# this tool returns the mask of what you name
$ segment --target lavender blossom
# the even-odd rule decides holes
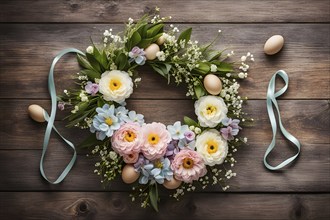
[[[134,61],[139,65],[144,65],[146,60],[145,54],[144,50],[136,46],[132,48],[132,49],[129,53],[129,58],[130,56],[129,62],[133,62]]]
[[[94,95],[92,96],[96,95],[97,91],[98,93],[99,88],[98,84],[94,83],[93,83],[90,81],[88,81],[86,86],[85,87],[85,91],[89,94]]]
[[[222,124],[228,127],[224,128],[221,128],[220,131],[223,138],[227,140],[233,140],[234,138],[234,136],[236,136],[242,128],[238,125],[240,122],[240,120],[236,119],[226,118],[222,120]]]
[[[65,109],[65,103],[63,102],[58,102],[58,109],[62,111]]]

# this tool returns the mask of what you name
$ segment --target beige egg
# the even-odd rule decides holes
[[[183,182],[174,178],[173,177],[170,181],[166,180],[164,181],[163,186],[168,189],[175,189],[179,187],[181,184]]]
[[[275,35],[271,37],[266,41],[266,42],[264,46],[264,52],[268,55],[272,55],[278,53],[282,48],[284,44],[284,38],[280,35]]]
[[[160,49],[158,45],[154,43],[153,43],[144,50],[146,58],[148,59],[146,60],[154,60],[156,57],[156,53],[160,51]]]
[[[162,36],[158,38],[156,42],[159,46],[160,45],[164,44],[165,40],[164,36]]]
[[[140,174],[141,173],[136,172],[133,165],[126,164],[128,165],[125,165],[122,171],[122,178],[123,182],[128,183],[126,184],[130,184],[134,182],[139,178]]]
[[[213,74],[209,74],[205,76],[204,81],[204,86],[207,91],[211,94],[213,95],[217,95],[221,92],[222,88],[222,84],[221,81],[218,76],[217,76]]]
[[[38,122],[45,122],[44,114],[44,110],[41,106],[34,104],[33,104],[29,106],[28,109],[29,116],[34,120]]]

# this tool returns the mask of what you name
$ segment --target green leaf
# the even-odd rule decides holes
[[[147,30],[147,38],[152,38],[157,35],[160,31],[162,32],[163,25],[164,26],[165,25],[160,23],[152,27]]]
[[[82,73],[80,74],[86,75],[89,79],[94,80],[95,80],[95,78],[99,79],[101,78],[101,74],[100,73],[95,71],[95,70],[84,69],[84,70],[79,71]]]
[[[140,48],[145,48],[150,45],[153,41],[153,38],[149,38],[145,39],[142,39],[138,45]]]
[[[119,70],[123,70],[127,64],[128,60],[126,55],[124,53],[120,53],[116,58],[115,62],[117,66],[117,67]]]
[[[187,43],[190,39],[192,31],[192,28],[190,28],[186,29],[186,30],[182,32],[178,38],[177,42],[180,42],[181,40],[185,40],[185,44],[187,44]]]
[[[210,51],[205,52],[204,57],[207,61],[210,61],[218,59],[221,55],[223,53],[220,51],[212,50],[208,50]]]
[[[231,72],[233,71],[233,67],[232,64],[223,62],[221,62],[220,65],[217,65],[217,71],[224,72]]]
[[[170,83],[170,76],[169,72],[172,67],[170,64],[164,63],[161,63],[157,64],[150,64],[151,67],[157,72],[168,80],[168,83]]]
[[[141,36],[138,31],[135,31],[132,35],[132,36],[127,43],[127,47],[128,51],[132,51],[131,50],[134,46],[138,45],[138,44],[141,40]]]
[[[153,208],[158,212],[158,194],[157,183],[150,185],[149,188],[149,193],[150,203]]]
[[[92,54],[86,53],[86,57],[88,61],[91,65],[93,68],[94,69],[100,73],[102,73],[103,72],[99,63],[96,59]]]
[[[94,69],[85,57],[79,54],[77,54],[77,59],[79,64],[83,67],[87,69],[94,70]]]
[[[196,67],[195,70],[202,74],[206,74],[210,71],[210,67],[209,63],[201,62],[199,62],[198,65],[199,65],[197,69]]]
[[[198,86],[194,86],[195,94],[197,98],[198,99],[204,95],[205,95],[205,91],[203,87],[200,85],[196,85]]]
[[[104,102],[103,98],[98,98],[97,101],[97,106],[99,107],[103,107],[104,103],[105,105],[105,100]]]
[[[185,116],[184,117],[184,123],[189,126],[198,126],[198,123],[189,117]]]

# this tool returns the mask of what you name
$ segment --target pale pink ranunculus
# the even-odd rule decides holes
[[[142,129],[144,142],[141,148],[143,154],[147,159],[152,160],[158,159],[165,155],[167,148],[168,143],[171,141],[171,136],[169,132],[167,130],[165,125],[161,123],[158,123],[154,122],[152,123],[143,125]]]
[[[125,123],[115,132],[111,139],[111,142],[113,150],[118,153],[122,156],[127,156],[131,154],[138,153],[141,151],[141,147],[143,143],[142,129],[138,123]]]
[[[139,157],[139,153],[131,153],[133,154],[123,155],[123,159],[125,163],[130,164],[136,163]]]
[[[171,169],[173,170],[175,178],[182,181],[187,183],[191,183],[192,181],[197,180],[201,177],[205,175],[207,172],[207,170],[202,157],[195,151],[188,149],[184,149],[179,152],[174,158],[171,165]]]

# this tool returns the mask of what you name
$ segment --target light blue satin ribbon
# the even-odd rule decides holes
[[[289,164],[297,158],[300,152],[301,146],[297,138],[296,138],[287,131],[282,124],[279,107],[276,99],[283,94],[287,90],[288,86],[289,80],[288,76],[285,71],[279,69],[272,77],[269,83],[267,94],[267,109],[269,117],[271,124],[273,135],[272,140],[265,153],[264,158],[264,165],[270,170],[276,170],[280,169]],[[277,128],[277,124],[273,108],[273,104],[277,111],[278,118],[279,124],[280,129],[285,138],[292,142],[297,149],[297,153],[293,156],[287,159],[275,167],[268,164],[267,157],[271,151],[275,148]],[[285,86],[277,92],[275,94],[275,82],[278,75],[285,81]]]
[[[78,53],[84,56],[84,53],[76,49],[72,48],[68,48],[61,51],[53,60],[52,64],[50,68],[48,80],[48,87],[51,98],[51,112],[50,117],[46,111],[44,111],[44,119],[48,122],[47,127],[45,133],[43,144],[42,154],[40,162],[40,172],[43,178],[52,184],[57,184],[61,182],[67,175],[73,166],[75,162],[77,155],[75,148],[72,142],[71,142],[62,136],[59,131],[55,128],[54,124],[57,106],[57,98],[54,80],[54,69],[56,64],[62,56],[68,53]],[[73,155],[71,161],[67,165],[58,178],[54,181],[50,181],[45,174],[43,166],[45,154],[46,154],[49,142],[52,129],[68,144],[73,151]]]

